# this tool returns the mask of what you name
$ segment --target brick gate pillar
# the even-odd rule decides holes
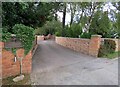
[[[103,36],[99,35],[92,35],[91,38],[89,46],[89,55],[96,57],[98,57],[98,54],[101,42],[101,37]]]

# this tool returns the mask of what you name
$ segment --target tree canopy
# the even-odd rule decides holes
[[[26,26],[30,26],[35,28],[39,26],[40,27],[47,21],[53,20],[51,19],[53,18],[56,11],[59,5],[59,3],[45,3],[37,2],[39,3],[31,2],[4,2],[2,5],[2,18],[3,22],[2,25],[4,26],[8,26],[9,28],[9,32],[12,32],[12,27],[16,24],[21,24],[19,23],[26,25]]]
[[[80,36],[81,35],[85,35],[87,34],[88,36],[92,34],[99,34],[103,36],[104,37],[118,37],[120,34],[120,11],[120,2],[79,2],[75,3],[77,2],[3,2],[2,7],[2,23],[3,27],[7,27],[8,31],[9,32],[13,33],[12,27],[16,24],[24,24],[25,26],[29,26],[35,29],[37,28],[41,29],[38,33],[44,30],[46,34],[49,33],[55,34],[56,32],[58,33],[59,31],[59,35],[66,36],[66,32],[70,32],[69,33],[67,36],[76,37]],[[69,13],[71,18],[70,20],[70,24],[66,25],[66,21],[67,17],[66,14]],[[60,24],[60,25],[59,25],[58,12],[62,12],[62,20]],[[58,30],[53,27],[56,26],[61,28],[61,30],[59,28]],[[107,4],[107,9],[105,12],[104,8]],[[116,9],[112,9],[111,7],[112,6]],[[58,23],[58,25],[56,24],[55,23],[55,22]],[[62,25],[62,27],[61,27],[61,23]],[[77,32],[81,31],[80,32],[80,33]],[[47,31],[49,30],[50,32]]]

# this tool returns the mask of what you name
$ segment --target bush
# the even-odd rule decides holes
[[[91,37],[91,33],[87,33],[85,32],[79,36],[82,38],[86,38],[90,39]]]
[[[79,38],[79,35],[83,34],[82,33],[82,29],[81,25],[75,23],[71,25],[71,27],[72,35],[70,35],[74,38]]]
[[[70,26],[66,26],[64,30],[63,28],[63,36],[66,37],[78,38],[79,36],[80,34],[81,36],[82,30],[82,29],[81,25],[75,23],[73,24],[69,27]]]
[[[8,28],[7,27],[3,27],[2,30],[2,42],[5,42],[9,41],[10,37],[11,37],[11,33],[8,32]]]
[[[61,30],[62,29],[62,25],[61,22],[53,20],[54,21],[47,21],[45,25],[44,26],[39,28],[39,29],[36,30],[36,34],[37,34],[44,35],[42,34],[46,35],[51,34],[55,34],[57,32],[61,33],[60,29]]]
[[[44,34],[45,36],[46,32],[45,29],[42,27],[40,28],[35,29],[34,34],[37,35],[43,35]]]
[[[16,37],[19,38],[22,44],[24,49],[25,49],[25,54],[27,54],[31,49],[33,45],[34,37],[34,29],[30,27],[26,26],[22,24],[16,24],[13,28],[14,34],[16,34]]]
[[[61,36],[61,33],[59,32],[55,32],[56,37],[57,36]]]
[[[106,55],[113,53],[114,53],[116,48],[116,44],[115,41],[106,39],[104,40],[104,44],[100,46],[98,57],[108,56]]]

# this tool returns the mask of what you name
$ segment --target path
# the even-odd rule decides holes
[[[115,60],[111,60],[103,58],[96,58],[82,54],[61,46],[57,44],[53,41],[40,41],[32,62],[33,63],[32,70],[31,78],[33,86],[34,85],[117,85],[118,83],[118,63],[117,59]]]

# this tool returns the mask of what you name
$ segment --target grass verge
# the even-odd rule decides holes
[[[120,57],[120,51],[112,53],[111,53],[104,56],[102,57],[113,59],[113,58],[117,58]]]
[[[6,85],[9,85],[8,87],[13,87],[13,86],[16,87],[17,86],[18,87],[21,85],[22,86],[22,85],[27,85],[27,87],[33,87],[31,86],[30,82],[32,82],[30,81],[30,75],[29,74],[24,74],[25,77],[24,78],[24,79],[18,82],[15,82],[13,81],[13,78],[15,78],[16,76],[12,76],[4,79],[2,79],[2,87],[6,87]],[[18,84],[19,86],[17,86]],[[16,86],[15,85],[16,85]]]

